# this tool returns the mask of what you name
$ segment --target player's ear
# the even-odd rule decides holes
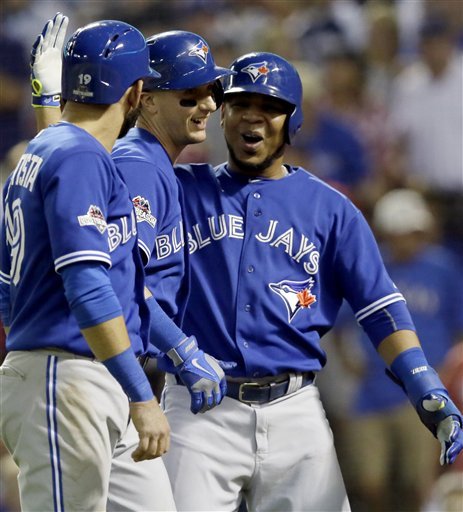
[[[157,100],[155,95],[152,90],[148,92],[143,92],[141,96],[141,105],[145,111],[146,110],[152,114],[156,112],[157,110]]]
[[[143,82],[142,80],[138,80],[128,89],[128,93],[127,97],[128,103],[131,109],[136,109],[139,105],[142,92]]]

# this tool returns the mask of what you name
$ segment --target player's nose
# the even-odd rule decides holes
[[[198,103],[198,105],[201,110],[201,111],[210,113],[215,111],[217,108],[214,98],[212,94],[208,94],[202,98],[201,99]]]
[[[242,115],[242,119],[249,122],[258,122],[262,120],[263,118],[263,113],[261,109],[253,106],[250,106],[243,111]]]

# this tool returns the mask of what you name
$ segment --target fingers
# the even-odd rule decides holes
[[[191,405],[190,410],[195,414],[200,413],[204,413],[212,409],[221,403],[226,393],[223,393],[222,380],[220,385],[216,383],[213,389],[207,391],[197,392],[192,393],[191,397]],[[226,382],[225,384],[225,391],[226,389]]]
[[[42,32],[43,37],[42,42],[41,52],[39,53],[43,53],[48,50],[49,47],[52,46],[50,39],[54,24],[53,25],[53,20],[49,20],[44,28]]]
[[[40,54],[43,37],[42,34],[39,34],[34,42],[34,43],[31,50],[30,63],[31,67],[33,66],[35,61],[36,55]]]
[[[142,460],[145,460],[145,454],[147,453],[149,444],[149,439],[146,437],[140,437],[139,443],[136,449],[132,454],[132,459],[136,462],[138,462]]]
[[[169,449],[170,443],[170,430],[168,422],[157,401],[153,398],[152,400],[145,402],[130,402],[131,419],[139,435],[139,442],[137,447],[132,454],[132,457],[135,462],[156,458],[164,454]]]
[[[441,441],[441,449],[440,462],[441,466],[453,464],[457,457],[463,449],[463,432],[458,421],[455,421],[450,417],[442,421],[439,426],[438,433],[439,440]]]
[[[165,454],[169,450],[170,446],[170,436],[162,435],[157,436],[142,436],[137,447],[132,454],[132,459],[136,462],[157,458]]]
[[[227,382],[225,378],[223,378],[220,382],[220,390],[223,398],[226,395],[227,391]]]
[[[52,36],[53,46],[60,49],[63,47],[66,33],[69,21],[69,18],[60,13],[55,16],[55,22],[53,31],[51,35]]]
[[[194,392],[190,391],[191,396],[191,400],[190,409],[193,414],[197,414],[199,412],[203,410],[204,404],[203,393],[201,392]]]
[[[209,390],[211,391],[191,392],[191,402],[190,409],[193,414],[204,413],[209,410],[213,408],[220,403],[221,399],[220,392],[218,393],[214,390]]]

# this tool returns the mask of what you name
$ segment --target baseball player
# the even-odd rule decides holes
[[[223,370],[216,361],[200,350],[194,337],[188,337],[177,326],[181,322],[183,307],[188,290],[185,272],[186,253],[178,187],[172,164],[187,144],[202,142],[206,137],[207,118],[220,106],[223,89],[219,79],[233,72],[216,66],[206,41],[197,34],[183,31],[169,31],[147,39],[151,68],[162,70],[162,77],[145,81],[136,127],[116,143],[112,156],[132,196],[138,227],[138,243],[146,271],[147,301],[151,314],[150,338],[153,344],[151,355],[159,353],[158,347],[170,357],[162,360],[162,367],[177,372],[191,393],[191,409],[193,413],[204,412],[221,402],[226,386]],[[49,21],[34,45],[32,62],[33,78],[33,104],[42,108],[36,109],[39,127],[43,127],[57,119],[60,88],[56,75],[61,63],[61,48],[63,44],[67,18],[59,13]]]
[[[60,122],[42,131],[30,143],[5,185],[3,196],[4,216],[1,228],[0,313],[8,332],[7,343],[8,354],[0,370],[1,437],[20,469],[19,482],[22,508],[26,510],[175,510],[167,473],[160,457],[169,448],[169,426],[153,395],[148,381],[137,359],[147,351],[149,318],[143,294],[143,270],[136,242],[136,221],[128,191],[117,171],[109,153],[127,116],[138,107],[144,78],[156,78],[159,74],[149,68],[149,52],[142,34],[132,26],[119,21],[101,21],[86,26],[75,32],[66,45],[63,56],[62,92],[66,105]]]
[[[236,511],[243,497],[250,511],[331,511],[350,510],[330,431],[314,380],[327,361],[320,340],[333,324],[342,300],[346,299],[396,380],[402,385],[423,422],[442,444],[441,463],[452,463],[463,447],[462,417],[420,348],[403,296],[387,275],[373,236],[362,214],[347,198],[301,168],[283,164],[285,145],[291,143],[302,123],[300,78],[294,67],[284,59],[271,53],[250,53],[234,61],[231,67],[237,74],[226,78],[221,121],[229,152],[229,161],[215,168],[204,164],[177,167],[185,201],[183,206],[189,245],[191,290],[185,313],[183,328],[200,338],[202,348],[217,359],[236,361],[238,366],[227,371],[228,390],[222,404],[206,415],[190,416],[187,410],[189,395],[179,379],[169,375],[162,402],[172,429],[171,449],[165,457],[179,511]]]

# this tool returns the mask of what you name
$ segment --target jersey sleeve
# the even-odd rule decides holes
[[[135,161],[131,160],[118,159],[117,164],[118,168],[122,175],[130,192],[136,215],[138,236],[138,243],[142,256],[145,265],[149,262],[155,245],[155,241],[160,229],[164,223],[164,220],[171,206],[172,199],[169,189],[169,185],[160,171],[150,163],[139,160]]]
[[[343,231],[337,250],[335,260],[336,278],[342,289],[342,293],[354,311],[357,322],[360,322],[376,312],[393,303],[406,300],[392,281],[384,265],[378,246],[371,230],[362,214],[358,211],[348,224]]]
[[[109,161],[105,160],[104,156],[94,152],[83,152],[76,155],[69,156],[52,172],[43,177],[42,187],[45,215],[55,269],[57,273],[63,266],[80,261],[100,261],[111,267],[111,257],[109,251],[107,227],[108,204],[111,191],[111,182],[112,172]]]

